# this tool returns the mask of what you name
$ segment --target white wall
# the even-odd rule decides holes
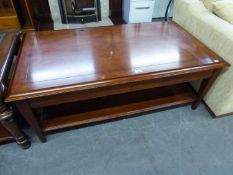
[[[157,18],[164,17],[165,15],[166,8],[169,2],[169,0],[155,0],[155,5],[154,9],[153,18]],[[170,14],[172,14],[171,12]]]
[[[101,4],[101,12],[102,18],[105,18],[109,16],[109,0],[100,0]]]

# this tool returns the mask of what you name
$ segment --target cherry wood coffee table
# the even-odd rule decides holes
[[[5,102],[14,103],[23,116],[37,134],[42,142],[46,142],[45,132],[111,119],[171,106],[192,103],[192,109],[196,108],[219,74],[222,69],[230,65],[175,23],[156,23],[125,25],[87,29],[35,32],[27,33],[25,37],[17,60],[18,60]],[[203,80],[200,89],[197,94],[193,92],[187,83],[194,80]]]

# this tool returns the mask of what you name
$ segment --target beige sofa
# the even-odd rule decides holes
[[[233,25],[229,23],[218,17],[206,9],[202,1],[200,0],[175,0],[173,15],[173,20],[184,28],[191,33],[215,52],[222,57],[232,65],[233,65]],[[233,68],[232,66],[224,72],[222,72],[220,76],[216,81],[204,99],[204,100],[214,114],[214,115],[218,117],[230,114],[233,114]],[[197,89],[199,83],[195,82],[191,84]]]

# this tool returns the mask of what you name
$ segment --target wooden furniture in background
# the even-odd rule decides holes
[[[40,30],[38,31],[45,30],[53,30],[53,22],[49,5],[48,0],[27,0],[25,1],[30,2],[32,11],[33,14],[36,22],[36,30]]]
[[[35,26],[36,24],[31,7],[31,4],[27,1],[29,0],[1,0],[0,3],[0,29],[13,29],[20,28],[24,31],[33,30],[35,30]]]
[[[59,8],[61,16],[61,20],[63,24],[74,23],[79,23],[96,22],[101,20],[101,15],[100,0],[58,0]]]
[[[25,31],[32,30],[42,31],[43,30],[53,30],[53,22],[49,5],[48,0],[4,0],[10,2],[10,8],[5,9],[1,8],[0,9],[0,27],[1,29],[8,28],[21,28]],[[110,0],[110,17],[114,24],[122,24],[124,23],[122,17],[122,0]],[[98,17],[100,20],[100,15]]]
[[[0,30],[0,71],[1,69],[0,78],[0,131],[0,142],[15,140],[18,145],[25,149],[29,147],[30,147],[30,143],[27,137],[20,129],[13,116],[14,113],[12,107],[8,104],[4,103],[4,100],[6,92],[8,85],[8,79],[10,76],[10,70],[13,63],[14,56],[16,55],[18,48],[19,42],[20,42],[18,34],[20,34],[15,30]]]
[[[123,17],[122,19],[122,14],[123,0],[109,0],[109,4],[110,18],[116,26],[117,25],[124,24]]]
[[[0,0],[0,29],[18,28],[20,28],[20,24],[17,16],[16,10],[12,1],[13,0]]]
[[[110,9],[110,17],[122,17],[122,0],[111,0],[109,1]]]
[[[171,106],[192,103],[192,108],[195,109],[209,89],[216,78],[220,70],[230,65],[187,32],[175,23],[157,23],[151,23],[128,25],[122,25],[107,27],[102,27],[91,29],[86,29],[51,31],[36,33],[32,32],[26,34],[22,47],[17,60],[17,64],[5,102],[14,103],[23,116],[37,134],[42,142],[47,141],[44,132],[57,130],[59,129],[126,116],[138,113]],[[197,95],[194,94],[186,82],[203,79],[203,82]],[[35,114],[35,109],[44,109],[42,110]],[[39,113],[43,116],[41,121],[39,121]]]
[[[21,29],[24,31],[35,30],[36,28],[36,20],[33,13],[31,5],[32,4],[28,1],[30,0],[13,0],[14,5],[16,10],[19,21],[21,25]]]

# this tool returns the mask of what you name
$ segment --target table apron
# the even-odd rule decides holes
[[[159,87],[172,85],[182,83],[188,82],[196,80],[201,80],[207,78],[208,78],[212,75],[213,71],[214,70],[209,70],[207,71],[196,72],[179,75],[174,76],[148,80],[138,82],[121,84],[119,85],[115,85],[102,87],[90,89],[78,91],[65,93],[61,94],[50,95],[48,96],[35,98],[28,100],[29,103],[32,108],[46,107],[49,106],[73,102],[101,97],[112,95],[125,93],[133,91],[141,90]]]

